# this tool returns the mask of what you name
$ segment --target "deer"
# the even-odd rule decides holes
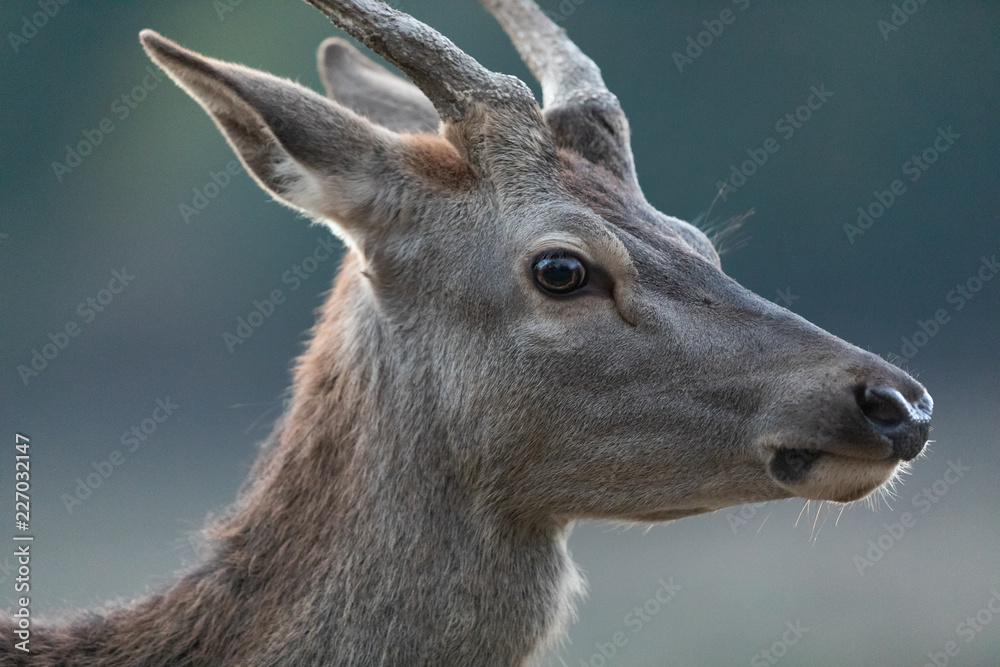
[[[206,110],[255,181],[276,199],[331,229],[346,246],[341,267],[293,374],[291,398],[232,508],[203,528],[210,551],[163,592],[31,629],[30,654],[16,649],[13,618],[2,619],[0,665],[210,665],[523,665],[535,662],[562,639],[585,589],[566,545],[575,521],[665,522],[738,504],[798,497],[845,504],[866,497],[892,482],[926,447],[933,403],[925,388],[901,369],[742,287],[725,273],[711,239],[696,226],[659,212],[647,202],[637,180],[627,117],[596,66],[532,0],[483,0],[542,87],[541,105],[521,79],[489,71],[437,31],[378,0],[307,0],[334,23],[404,73],[404,80],[338,37],[321,44],[318,59],[325,96],[285,79],[194,53],[148,29],[139,36],[147,55]]]

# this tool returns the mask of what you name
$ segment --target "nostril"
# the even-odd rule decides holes
[[[921,397],[913,404],[920,416],[922,421],[929,421],[933,411],[933,400],[929,393],[925,391]]]
[[[929,394],[924,393],[916,402],[910,402],[896,389],[883,385],[873,387],[861,386],[855,391],[855,398],[861,411],[871,426],[881,435],[889,439],[892,443],[894,455],[904,460],[910,460],[919,454],[927,440],[933,404]]]
[[[909,406],[903,397],[897,390],[882,386],[875,387],[859,387],[856,393],[856,399],[861,410],[867,419],[876,425],[890,428],[896,427],[905,422],[910,415]]]

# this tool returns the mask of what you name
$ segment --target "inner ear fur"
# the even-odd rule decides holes
[[[281,201],[305,213],[332,220],[349,241],[358,242],[373,228],[396,218],[408,198],[433,197],[442,189],[467,186],[470,171],[450,144],[436,135],[403,135],[372,122],[344,106],[291,81],[252,69],[202,56],[147,30],[140,35],[148,55],[206,110],[257,182]]]

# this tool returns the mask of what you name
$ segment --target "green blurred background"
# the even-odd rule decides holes
[[[821,508],[795,501],[732,509],[651,528],[578,524],[570,545],[591,586],[568,643],[545,661],[554,665],[923,665],[954,640],[953,665],[1000,665],[1000,617],[987,609],[1000,587],[998,404],[1000,279],[978,283],[1000,246],[1000,2],[837,2],[543,0],[542,4],[599,65],[630,118],[638,171],[648,200],[665,212],[690,220],[710,209],[712,221],[755,212],[728,242],[723,267],[741,283],[865,349],[890,357],[918,375],[936,399],[933,444],[888,505]],[[206,115],[172,83],[151,78],[136,33],[148,27],[203,53],[290,77],[321,91],[313,54],[321,39],[338,33],[317,11],[298,1],[117,2],[68,0],[34,32],[24,24],[40,11],[37,1],[3,0],[0,93],[0,320],[3,441],[1,534],[13,533],[13,439],[15,430],[32,436],[33,610],[45,614],[132,596],[163,585],[197,554],[186,535],[230,501],[281,406],[290,365],[338,266],[335,258],[321,264],[293,292],[281,278],[331,235],[270,200],[244,173],[221,177],[234,156]],[[503,33],[473,0],[399,0],[393,3],[439,29],[489,68],[530,78]],[[120,434],[142,424],[166,398],[179,406],[79,504],[64,500],[121,445]],[[289,297],[246,342],[230,352],[221,337],[277,286]],[[780,148],[741,187],[716,201],[717,185],[771,137]],[[896,178],[907,188],[862,235],[844,231]],[[912,182],[903,165],[933,145],[940,129],[959,136]],[[833,94],[791,134],[776,122],[805,103],[815,85]],[[66,174],[52,167],[105,120],[110,132]],[[99,312],[86,306],[122,268],[135,278]],[[51,335],[66,344],[38,375],[19,374]],[[0,550],[0,600],[13,598],[12,548]],[[680,589],[667,604],[649,603],[670,578]],[[199,190],[208,205],[186,220],[180,205],[192,206]],[[948,318],[931,336],[919,334],[940,309]],[[70,340],[56,335],[71,321],[81,328]],[[904,337],[923,345],[906,359]]]

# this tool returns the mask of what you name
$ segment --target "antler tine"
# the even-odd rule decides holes
[[[569,39],[563,29],[555,24],[538,6],[533,0],[480,0],[486,9],[495,17],[509,36],[523,59],[543,88],[543,106],[549,108],[598,99],[605,101],[618,100],[607,89],[596,64]]]
[[[489,71],[440,33],[410,16],[391,8],[379,0],[306,0],[326,15],[337,25],[403,71],[427,96],[445,121],[461,120],[471,102],[478,100],[495,103],[511,102],[534,103],[530,90],[517,78]]]
[[[522,58],[543,88],[543,104],[548,122],[559,144],[573,149],[591,161],[606,167],[627,181],[636,182],[629,140],[628,123],[616,96],[607,89],[597,65],[570,40],[563,29],[554,23],[533,0],[481,0],[482,4],[497,20],[511,39]]]

